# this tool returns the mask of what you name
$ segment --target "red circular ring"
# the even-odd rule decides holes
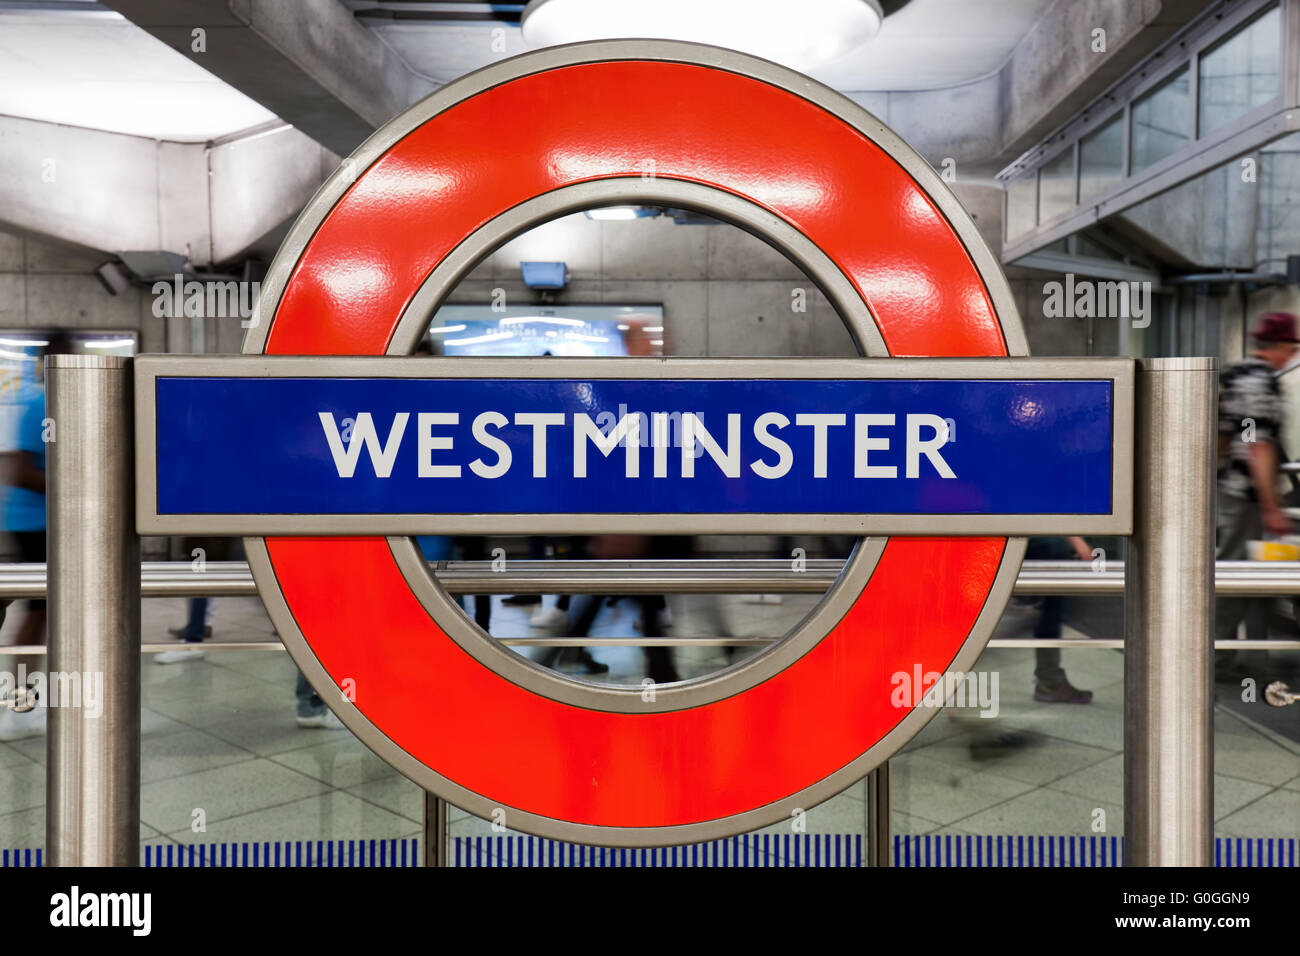
[[[383,153],[332,208],[302,252],[271,321],[267,354],[384,354],[404,307],[434,267],[466,236],[501,212],[552,189],[584,180],[645,174],[692,180],[741,195],[781,216],[815,242],[858,287],[894,355],[1004,355],[1006,346],[988,291],[965,246],[931,198],[885,150],[837,116],[786,89],[720,68],[654,60],[621,60],[564,66],[520,77],[478,93],[429,119]],[[736,696],[688,710],[640,715],[597,712],[542,698],[504,680],[464,652],[434,624],[405,581],[382,538],[266,540],[268,554],[285,601],[317,659],[338,685],[351,680],[361,714],[421,764],[494,803],[563,822],[603,827],[668,827],[726,818],[777,802],[818,782],[860,757],[909,713],[890,704],[891,675],[900,670],[944,671],[962,647],[993,586],[1006,539],[892,539],[856,605],[821,643],[781,674]]]

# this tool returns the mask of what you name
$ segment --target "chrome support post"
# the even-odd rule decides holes
[[[1213,666],[1216,403],[1215,359],[1206,358],[1141,359],[1136,376],[1135,502],[1134,528],[1126,564],[1125,729],[1125,864],[1133,866],[1208,866],[1213,864]]]
[[[50,866],[135,866],[139,864],[140,786],[140,562],[134,503],[133,387],[130,360],[118,356],[65,355],[46,358],[48,569],[49,702],[46,773],[46,851]]]

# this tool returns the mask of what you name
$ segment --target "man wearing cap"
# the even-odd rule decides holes
[[[1262,539],[1264,530],[1276,536],[1290,533],[1293,527],[1282,507],[1279,486],[1280,438],[1285,410],[1276,374],[1290,363],[1300,348],[1295,315],[1280,312],[1262,315],[1251,335],[1255,345],[1253,354],[1223,370],[1220,377],[1219,430],[1220,465],[1218,476],[1217,560],[1246,560],[1248,541]],[[1216,640],[1234,639],[1243,616],[1247,620],[1247,638],[1264,639],[1267,635],[1263,604],[1244,599],[1221,598],[1216,601]],[[1235,678],[1236,652],[1216,653],[1216,674],[1222,678]]]

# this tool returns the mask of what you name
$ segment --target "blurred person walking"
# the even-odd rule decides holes
[[[1040,703],[1090,703],[1094,696],[1092,690],[1082,690],[1071,685],[1061,664],[1061,650],[1059,646],[1034,648],[1036,657],[1034,700]],[[1076,536],[1064,537],[1031,537],[1027,544],[1025,560],[1067,560],[1072,555],[1083,561],[1091,560],[1092,554],[1085,540]],[[1064,597],[1059,595],[1043,595],[1037,602],[1039,613],[1032,635],[1038,640],[1057,640],[1062,638]]]
[[[45,359],[50,355],[70,353],[72,341],[66,332],[56,331],[50,334],[36,362],[33,381],[22,393],[13,451],[6,454],[5,483],[11,486],[4,508],[4,529],[15,537],[23,563],[44,563],[46,559],[46,460],[47,422],[44,381]],[[36,706],[24,712],[0,707],[0,740],[16,740],[45,733],[48,715],[43,701]],[[22,646],[40,645],[44,637],[46,618],[46,600],[29,600],[14,642]],[[18,689],[21,695],[26,687]]]
[[[203,658],[202,642],[212,636],[212,622],[216,598],[197,596],[187,599],[187,623],[184,627],[168,629],[173,638],[182,639],[187,646],[155,654],[154,659],[156,664],[172,664]],[[191,537],[183,539],[182,546],[187,555],[203,562],[239,560],[243,557],[240,539],[223,538]]]
[[[1278,312],[1262,315],[1252,332],[1254,352],[1221,372],[1218,423],[1219,454],[1216,549],[1216,561],[1246,560],[1249,541],[1260,540],[1265,532],[1279,537],[1290,533],[1293,525],[1283,509],[1279,487],[1282,433],[1285,426],[1285,409],[1277,373],[1288,366],[1300,349],[1295,315]],[[1245,619],[1248,640],[1267,638],[1266,605],[1261,601],[1239,598],[1218,598],[1215,607],[1215,640],[1236,639],[1239,625]],[[1216,652],[1216,679],[1234,680],[1244,675],[1238,651]]]

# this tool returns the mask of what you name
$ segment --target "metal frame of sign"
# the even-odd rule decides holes
[[[244,353],[329,356],[409,356],[441,301],[491,251],[535,225],[587,208],[638,203],[693,209],[745,229],[784,253],[827,295],[864,356],[1026,356],[1028,349],[1009,285],[975,225],[937,174],[894,133],[852,101],[799,73],[734,51],[675,42],[636,40],[575,44],[508,59],[449,84],[383,126],[328,179],[293,225],[267,275]],[[724,837],[779,822],[836,794],[890,757],[939,711],[916,703],[899,711],[889,701],[888,668],[904,660],[945,672],[969,672],[1001,616],[1024,554],[1024,538],[941,537],[861,539],[837,582],[785,641],[707,678],[645,689],[577,680],[535,664],[481,632],[436,582],[410,536],[245,538],[249,562],[270,618],[298,666],[356,737],[421,787],[483,818],[546,837],[615,846],[663,845]],[[1117,389],[1116,432],[1131,432]],[[633,365],[613,359],[609,374],[626,377]],[[776,530],[764,517],[751,530]]]
[[[137,526],[142,534],[364,535],[369,534],[514,534],[522,527],[535,534],[716,534],[741,533],[895,535],[1128,534],[1132,531],[1133,361],[1128,359],[893,359],[871,360],[809,359],[614,359],[440,358],[142,356],[135,363],[137,423]],[[168,377],[229,378],[329,378],[736,380],[742,379],[1109,381],[1112,387],[1111,506],[1110,514],[926,514],[856,513],[789,514],[764,512],[738,514],[676,513],[354,514],[160,514],[157,505],[156,380]]]

